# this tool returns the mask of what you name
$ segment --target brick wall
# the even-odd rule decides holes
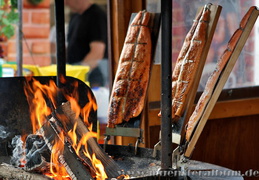
[[[49,40],[50,26],[50,0],[45,0],[36,6],[31,4],[26,0],[24,0],[23,9],[23,32],[24,36],[23,43],[23,64],[27,64],[43,66],[50,65],[51,62],[50,57],[50,44]],[[16,37],[11,38],[13,39],[8,40],[6,49],[5,54],[7,57],[7,61],[16,61]]]

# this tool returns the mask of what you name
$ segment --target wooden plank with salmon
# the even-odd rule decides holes
[[[190,157],[197,141],[204,127],[215,104],[234,66],[250,33],[257,18],[259,14],[258,7],[252,6],[247,12],[242,19],[238,28],[234,33],[228,43],[227,47],[221,56],[219,60],[215,69],[209,78],[206,84],[205,89],[200,98],[188,122],[186,133],[186,140],[188,144],[185,154],[186,157]]]
[[[117,69],[111,94],[109,106],[108,111],[108,128],[114,128],[118,124],[129,121],[131,118],[136,117],[142,112],[144,105],[150,74],[152,54],[151,51],[152,51],[151,32],[149,25],[150,13],[146,11],[139,11],[130,25],[127,34],[121,54],[119,61],[118,69]]]

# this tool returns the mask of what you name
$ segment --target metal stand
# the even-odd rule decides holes
[[[171,120],[172,114],[171,106],[172,100],[171,84],[172,82],[172,53],[171,55],[172,47],[172,31],[171,33],[172,27],[172,0],[161,0],[161,11],[162,43],[162,49],[161,74],[161,79],[162,83],[161,92],[161,118],[162,116],[161,123],[161,171],[170,171],[172,168],[172,118]]]
[[[131,127],[123,126],[124,125],[118,126],[118,125],[114,128],[110,128],[106,127],[105,136],[104,146],[104,150],[106,150],[106,147],[111,136],[118,136],[129,137],[133,137],[137,138],[137,139],[135,143],[135,154],[137,154],[137,151],[139,143],[144,143],[143,140],[143,130],[139,128],[139,125],[129,126]],[[135,120],[138,121],[140,120]],[[137,122],[136,124],[138,124]]]

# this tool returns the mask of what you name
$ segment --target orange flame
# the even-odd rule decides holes
[[[91,138],[95,138],[97,137],[97,133],[91,131],[83,135],[78,144],[77,144],[73,142],[73,147],[75,150],[78,156],[80,156],[79,151],[83,146],[84,148],[83,152],[86,158],[87,157],[92,163],[94,170],[96,174],[96,177],[94,177],[98,180],[102,180],[108,178],[104,170],[104,166],[102,165],[101,161],[97,159],[95,153],[94,153],[91,155],[88,150],[87,143],[87,141]],[[77,139],[75,131],[76,127],[76,124],[73,129],[73,131],[70,131],[69,135],[72,141]]]
[[[52,175],[51,175],[53,179],[58,180],[62,180],[68,178],[69,176],[64,166],[62,165],[60,165],[60,158],[62,158],[62,156],[64,148],[64,134],[62,133],[60,133],[58,138],[55,139],[55,142],[52,148],[51,153],[51,158],[50,171]]]
[[[44,96],[43,92],[47,93],[48,97],[54,102],[54,94],[56,94],[52,83],[49,85],[51,86],[41,85],[39,81],[35,80],[31,86],[29,85],[29,81],[27,81],[27,84],[24,89],[27,100],[28,101],[30,106],[31,120],[33,131],[33,133],[37,133],[35,132],[43,125],[46,118],[51,112],[50,108],[47,105]]]
[[[43,85],[37,80],[32,77],[28,77],[24,90],[28,101],[30,106],[31,120],[32,125],[33,129],[33,133],[35,133],[39,130],[46,120],[46,117],[50,115],[52,111],[51,109],[56,109],[57,104],[56,99],[57,93],[60,93],[61,89],[58,89],[54,81],[50,80],[48,85]],[[96,173],[96,177],[95,178],[99,180],[107,178],[101,161],[96,158],[95,154],[90,155],[87,149],[87,140],[90,138],[96,137],[96,133],[90,131],[89,133],[84,134],[78,142],[78,138],[76,134],[77,123],[75,123],[73,129],[66,133],[70,138],[72,142],[72,146],[79,157],[79,151],[83,145],[84,147],[83,154],[90,160]],[[61,133],[58,139],[56,139],[51,151],[51,163],[50,172],[46,174],[48,176],[56,180],[70,179],[68,174],[64,166],[60,161],[60,157],[62,157],[64,146],[64,138],[65,134]],[[65,97],[71,104],[71,108],[75,113],[77,118],[81,115],[85,124],[90,128],[93,126],[88,121],[91,110],[97,110],[96,102],[93,96],[90,92],[87,94],[89,102],[82,108],[79,106],[78,101],[79,97],[78,92],[78,84],[77,82],[73,84],[75,88],[71,95],[65,92],[62,92]],[[50,100],[53,107],[48,107],[45,98],[47,98]],[[63,118],[60,115],[59,118]]]

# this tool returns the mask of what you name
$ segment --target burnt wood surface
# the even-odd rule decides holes
[[[59,161],[65,168],[67,172],[72,180],[77,180],[89,179],[89,180],[93,179],[91,175],[91,173],[89,169],[89,166],[85,166],[80,160],[76,154],[71,147],[69,143],[64,141],[60,138],[59,134],[62,130],[61,129],[58,125],[54,118],[50,118],[42,127],[39,131],[39,134],[43,135],[43,137],[47,145],[51,151],[53,151],[54,143],[57,143],[57,139],[63,143],[64,145],[63,153],[58,153],[61,151],[57,150],[55,154],[58,156]]]
[[[71,105],[70,102],[65,102],[67,103],[64,103],[56,110],[55,115],[56,119],[61,123],[62,123],[62,128],[67,132],[73,129],[74,125],[77,124],[77,127],[75,131],[77,135],[77,138],[80,139],[85,135],[90,132],[88,128],[80,117],[76,117],[76,113],[71,109]],[[96,138],[92,137],[90,137],[87,141],[87,149],[91,156],[95,154],[97,159],[99,159],[102,163],[104,167],[104,169],[109,179],[110,178],[115,178],[119,176],[120,174],[118,173],[121,169],[111,157],[107,154],[106,153],[97,142]],[[81,156],[86,163],[90,165],[90,167],[93,167],[89,161],[88,159],[84,158],[86,156]],[[84,154],[82,149],[81,147],[80,152],[82,155]],[[61,117],[62,119],[58,118]]]

